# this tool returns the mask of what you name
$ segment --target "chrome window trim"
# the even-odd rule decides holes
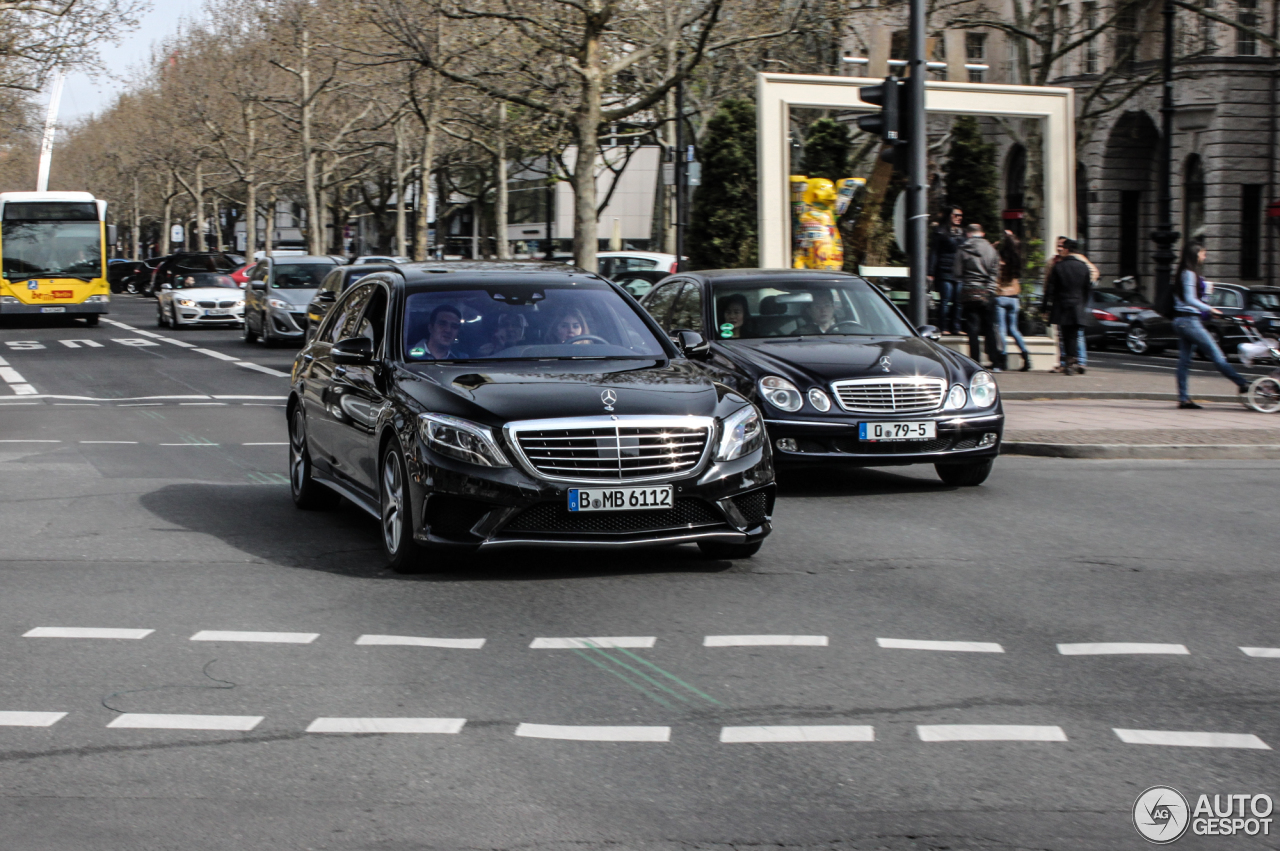
[[[697,476],[704,470],[717,442],[717,423],[714,417],[687,415],[603,415],[591,417],[576,417],[515,421],[506,424],[502,430],[507,443],[520,467],[527,473],[541,480],[587,486],[619,486]],[[589,479],[549,475],[542,472],[526,457],[518,438],[522,432],[546,430],[597,429],[602,427],[617,428],[654,428],[671,427],[704,429],[708,435],[704,449],[696,464],[686,470],[654,476],[612,479],[594,478]]]
[[[867,414],[925,414],[940,411],[945,405],[949,384],[947,379],[929,376],[899,376],[887,375],[880,377],[849,379],[832,382],[829,387],[836,402],[840,409],[848,413]],[[840,388],[880,383],[892,382],[936,387],[941,395],[938,404],[930,408],[907,410],[900,410],[896,408],[889,410],[873,408],[855,408],[846,406],[839,392]]]

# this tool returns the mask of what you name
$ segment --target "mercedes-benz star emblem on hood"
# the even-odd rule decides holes
[[[880,357],[878,363],[883,371],[887,373],[891,371],[891,359],[888,355]]]
[[[601,399],[607,411],[612,411],[614,403],[617,401],[617,394],[611,389],[606,389],[601,394]]]

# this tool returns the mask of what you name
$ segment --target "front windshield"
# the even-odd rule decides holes
[[[88,280],[102,276],[101,232],[97,221],[58,222],[54,221],[14,221],[6,220],[0,233],[4,277],[12,279],[74,277]]]
[[[176,289],[221,288],[239,289],[239,285],[229,276],[209,273],[197,273],[176,277],[172,286]]]
[[[272,284],[272,288],[289,289],[311,289],[318,288],[326,275],[333,270],[334,265],[314,264],[291,264],[283,263],[275,267]]]
[[[914,333],[878,290],[864,281],[850,278],[832,281],[729,281],[714,284],[715,336],[721,339],[737,339],[818,336],[909,336]]]
[[[424,291],[410,294],[406,303],[404,340],[407,361],[495,359],[661,358],[667,356],[660,342],[640,317],[607,283],[545,284],[503,283],[464,289]]]

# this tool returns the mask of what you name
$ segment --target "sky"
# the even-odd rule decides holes
[[[109,75],[92,78],[82,72],[68,76],[64,89],[59,114],[61,124],[71,122],[105,110],[124,87],[124,79],[132,67],[147,60],[152,43],[177,31],[182,19],[196,17],[203,4],[203,0],[152,0],[152,9],[142,16],[139,28],[124,37],[118,45],[107,45],[101,49],[102,61]]]

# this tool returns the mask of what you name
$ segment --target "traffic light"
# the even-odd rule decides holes
[[[909,141],[912,137],[911,119],[914,114],[911,102],[910,88],[906,81],[891,75],[881,85],[865,87],[859,90],[859,97],[864,102],[880,106],[881,112],[858,117],[856,121],[860,130],[880,136],[887,146],[880,152],[883,159],[894,163],[895,169],[905,174],[908,168],[907,155]]]

